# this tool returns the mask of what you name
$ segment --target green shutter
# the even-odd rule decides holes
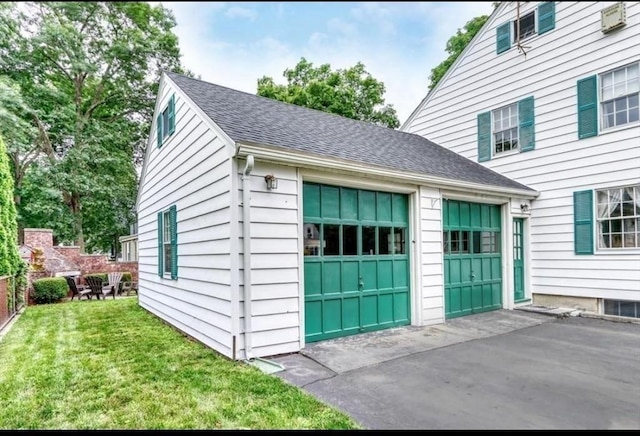
[[[496,31],[497,51],[497,55],[509,49],[511,45],[510,28],[511,22],[507,22],[497,27]]]
[[[163,141],[162,134],[162,116],[160,113],[157,118],[156,124],[157,130],[157,145],[159,149],[162,145],[162,139]]]
[[[173,134],[175,130],[175,94],[173,94],[170,99],[168,107],[168,111],[169,135]]]
[[[175,205],[172,205],[169,210],[170,222],[170,231],[171,253],[171,279],[177,279],[178,275],[178,267],[177,263],[178,259],[177,248],[177,219],[176,221],[177,210]]]
[[[477,114],[478,155],[478,162],[483,162],[491,159],[491,113],[488,112]]]
[[[163,219],[162,215],[163,215],[162,211],[158,213],[158,274],[161,278],[163,275]]]
[[[518,101],[519,127],[519,137],[520,151],[523,152],[530,151],[535,149],[535,137],[534,114],[534,99],[532,96]]]
[[[555,27],[555,2],[542,2],[538,7],[537,16],[538,14],[538,34],[542,34],[554,29]]]
[[[593,192],[590,190],[574,192],[574,240],[575,254],[594,254],[593,227]]]
[[[597,77],[595,75],[577,81],[578,119],[578,135],[579,139],[595,136],[598,134],[598,119],[597,102],[598,98],[597,87]]]

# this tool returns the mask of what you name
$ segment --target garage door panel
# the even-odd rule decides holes
[[[360,296],[356,296],[352,298],[344,298],[343,303],[343,329],[346,330],[359,329],[360,323]]]
[[[391,289],[393,285],[393,260],[380,260],[378,263],[378,275],[377,279],[378,285],[378,289],[382,290],[387,289]]]
[[[322,334],[322,301],[307,301],[305,304],[305,330],[307,336],[314,336]]]
[[[304,288],[306,296],[316,295],[320,295],[322,292],[322,264],[319,262],[305,262],[304,267]]]
[[[408,292],[402,292],[394,293],[393,296],[394,318],[395,322],[405,321],[409,323],[409,301],[408,297],[409,293]]]
[[[342,264],[342,292],[357,291],[359,290],[359,262],[355,261],[344,261]]]
[[[393,194],[392,209],[392,218],[394,222],[401,223],[408,223],[408,211],[407,196],[398,194]]]
[[[394,321],[394,307],[393,294],[383,294],[379,296],[378,303],[378,323],[381,324],[392,322]]]
[[[378,324],[378,294],[374,295],[362,296],[362,321],[363,327],[367,327],[372,326]]]
[[[367,191],[359,191],[359,213],[359,219],[363,221],[377,221],[376,212],[376,196],[375,192]]]
[[[340,198],[339,196],[340,192],[339,188],[335,187],[328,187],[323,186],[321,190],[321,216],[324,218],[339,218],[340,212]]]
[[[325,294],[340,293],[342,288],[341,287],[341,262],[337,261],[332,262],[324,262],[322,268],[322,293]]]
[[[389,222],[392,221],[392,207],[391,194],[379,192],[377,195],[376,209],[377,215],[377,221]]]
[[[408,280],[407,274],[408,274],[408,260],[395,260],[393,263],[393,287],[395,288],[406,287]]]
[[[324,333],[330,333],[342,330],[342,301],[339,297],[335,299],[325,299],[323,303],[323,317],[322,317]]]
[[[362,261],[361,266],[361,274],[363,282],[363,291],[371,290],[375,290],[379,289],[377,268],[378,262],[375,260],[371,261]]]
[[[341,192],[340,205],[340,212],[341,210],[340,218],[344,220],[358,220],[358,201],[357,190],[352,189],[342,188]]]

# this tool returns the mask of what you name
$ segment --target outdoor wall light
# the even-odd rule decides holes
[[[268,190],[273,190],[277,189],[278,185],[278,180],[273,174],[269,174],[265,176],[266,185]]]
[[[528,213],[530,210],[530,208],[528,204],[520,204],[521,212],[526,213]]]

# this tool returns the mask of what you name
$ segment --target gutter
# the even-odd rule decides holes
[[[257,144],[237,143],[236,157],[250,156],[289,166],[297,166],[325,170],[336,170],[354,173],[371,177],[431,186],[447,190],[452,189],[457,189],[466,193],[489,194],[503,196],[510,196],[533,200],[541,194],[534,190],[501,187],[470,182],[448,179],[441,177],[377,167],[329,157],[263,146]]]
[[[250,360],[252,357],[252,352],[251,335],[252,331],[251,322],[251,238],[250,229],[250,195],[251,191],[250,186],[250,175],[254,167],[254,157],[251,155],[246,155],[246,164],[242,175],[243,203],[243,272],[244,322],[245,356],[245,360]]]

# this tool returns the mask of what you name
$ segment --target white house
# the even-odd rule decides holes
[[[515,217],[526,217],[525,208],[539,193],[419,136],[276,101],[168,72],[161,77],[152,129],[144,161],[137,204],[139,256],[139,305],[172,325],[231,359],[248,359],[299,351],[309,342],[407,324],[424,325],[443,323],[446,318],[502,308],[514,308],[510,224]]]
[[[513,253],[508,252],[514,267],[516,301],[532,298],[533,304],[569,306],[607,314],[640,317],[640,128],[638,102],[640,87],[640,2],[501,2],[485,24],[434,89],[427,95],[400,129],[406,132],[415,133],[536,190],[541,194],[531,204],[529,217],[509,219],[502,228],[516,239]]]

